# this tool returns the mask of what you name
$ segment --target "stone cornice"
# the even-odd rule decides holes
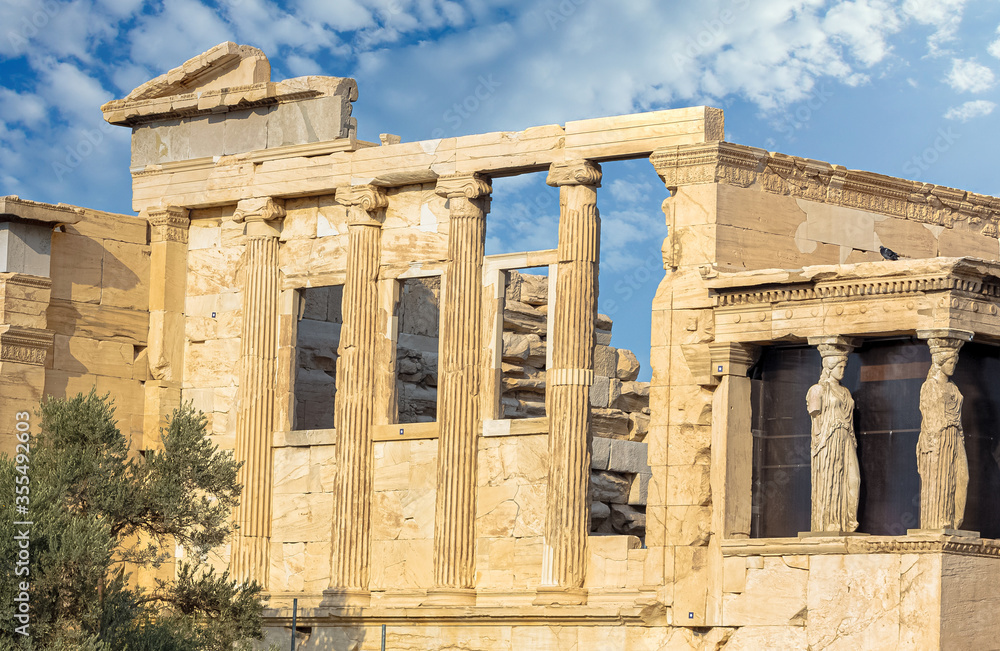
[[[35,289],[42,289],[44,290],[51,289],[52,281],[50,278],[14,272],[5,272],[0,274],[0,293],[4,285],[19,285]]]
[[[997,237],[1000,220],[1000,198],[862,171],[849,170],[844,167],[720,141],[693,145],[681,145],[657,150],[649,158],[668,189],[673,190],[680,186],[707,183],[721,183],[745,188],[754,187],[770,193],[848,207],[949,228],[962,221],[981,228],[983,235]]]
[[[923,293],[934,291],[956,291],[968,296],[1000,300],[1000,264],[966,258],[936,258],[926,260],[864,263],[849,265],[827,265],[804,268],[801,272],[770,270],[755,272],[720,275],[706,283],[715,296],[715,306],[722,307],[791,302],[835,298],[854,298]],[[740,277],[745,278],[746,284],[740,287]]]
[[[39,223],[44,223],[54,226],[61,224],[76,224],[83,218],[84,209],[64,204],[51,204],[26,200],[14,195],[0,196],[0,221],[8,221],[12,220]]]

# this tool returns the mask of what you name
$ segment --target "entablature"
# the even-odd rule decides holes
[[[706,281],[714,300],[716,342],[765,343],[780,341],[803,341],[811,337],[835,334],[846,336],[885,336],[915,333],[919,330],[936,329],[967,330],[982,338],[1000,340],[1000,321],[996,317],[1000,308],[1000,264],[971,258],[935,258],[807,267],[796,271],[772,270],[732,273],[707,273]]]

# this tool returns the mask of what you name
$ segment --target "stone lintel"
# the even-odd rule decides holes
[[[48,224],[53,227],[60,224],[77,224],[83,217],[84,213],[83,209],[63,204],[51,204],[24,200],[14,195],[0,197],[0,221],[19,221]]]

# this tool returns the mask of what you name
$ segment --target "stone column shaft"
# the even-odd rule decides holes
[[[335,425],[337,435],[336,456],[337,466],[332,537],[333,559],[330,590],[326,592],[332,605],[365,605],[369,580],[371,512],[374,466],[371,428],[374,420],[375,402],[372,395],[375,383],[377,357],[378,285],[381,239],[381,211],[388,205],[384,192],[376,186],[351,186],[338,192],[338,200],[348,205],[349,253],[342,308],[343,322],[338,353]]]
[[[278,267],[278,230],[267,222],[284,216],[284,210],[270,199],[246,199],[238,204],[234,220],[247,222],[247,239],[243,270],[243,306],[237,411],[236,460],[244,463],[238,476],[244,490],[235,517],[239,529],[235,532],[230,566],[233,577],[242,582],[256,581],[267,590],[269,571],[269,551],[271,528],[272,453],[271,444],[274,426],[275,396],[274,392],[278,337],[279,272]]]
[[[434,574],[436,587],[445,591],[470,591],[475,585],[475,533],[477,442],[480,418],[479,381],[482,350],[482,270],[485,241],[485,216],[488,210],[491,187],[487,179],[478,175],[442,177],[438,182],[437,193],[448,198],[450,214],[449,239],[449,259],[445,281],[443,315],[441,321],[441,356],[438,381],[438,407],[439,437],[434,549]]]
[[[593,380],[594,327],[598,292],[597,278],[599,261],[600,223],[595,194],[601,178],[600,166],[584,161],[552,165],[547,181],[549,185],[560,187],[560,216],[558,250],[559,264],[553,318],[552,367],[548,369],[546,398],[549,423],[549,468],[542,586],[572,591],[582,589],[586,573],[587,538],[588,534],[590,461],[589,438],[590,405],[589,393]]]

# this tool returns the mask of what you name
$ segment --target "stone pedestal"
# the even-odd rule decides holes
[[[560,599],[578,602],[584,597],[575,592],[583,587],[586,571],[589,504],[588,494],[590,474],[589,430],[590,410],[589,393],[593,378],[594,325],[597,305],[600,222],[596,202],[596,191],[601,179],[600,166],[586,161],[552,164],[546,183],[560,188],[560,214],[556,295],[552,314],[552,366],[547,370],[546,403],[549,425],[549,464],[547,504],[540,599],[553,598],[558,589],[564,593]]]
[[[447,198],[450,213],[448,259],[443,291],[443,312],[441,320],[441,354],[438,377],[438,407],[439,439],[434,544],[434,579],[438,593],[434,598],[467,603],[475,581],[475,535],[477,442],[480,419],[478,390],[482,351],[481,332],[482,310],[482,270],[485,241],[485,217],[489,209],[489,194],[492,189],[486,177],[474,174],[447,176],[438,179],[437,193]]]
[[[383,189],[374,186],[352,186],[337,192],[337,200],[348,207],[349,248],[347,274],[342,303],[343,322],[338,353],[335,418],[337,468],[333,514],[331,587],[324,592],[323,605],[333,607],[367,606],[370,600],[368,590],[373,472],[372,428],[376,406],[371,397],[376,378],[378,301],[378,280],[383,212],[388,203]]]
[[[284,216],[284,209],[268,197],[240,201],[233,220],[246,222],[246,248],[243,271],[243,306],[237,411],[236,460],[243,463],[238,478],[244,490],[234,519],[238,528],[234,533],[230,567],[232,575],[240,582],[256,581],[266,590],[268,585],[271,520],[272,463],[271,442],[273,436],[275,403],[274,386],[278,338],[277,334],[279,289],[278,250],[278,231],[274,222]]]

